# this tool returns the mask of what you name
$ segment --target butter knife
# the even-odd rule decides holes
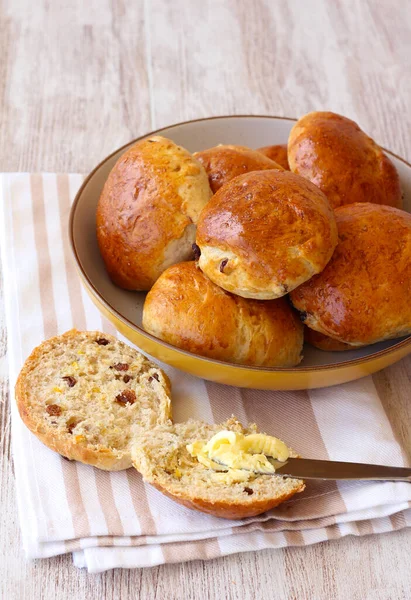
[[[363,480],[400,481],[411,482],[411,468],[385,466],[381,465],[334,461],[299,458],[289,458],[283,462],[267,457],[268,461],[272,463],[275,468],[275,473],[265,473],[257,470],[253,471],[260,474],[266,474],[276,476],[286,476],[291,478],[321,480]],[[223,466],[229,467],[219,460],[212,459]]]
[[[284,462],[280,462],[273,459],[267,459],[275,466],[276,472],[272,475],[279,475],[302,479],[337,480],[370,480],[393,481],[402,481],[411,482],[411,468],[397,467],[369,464],[320,460],[300,458],[290,458]]]

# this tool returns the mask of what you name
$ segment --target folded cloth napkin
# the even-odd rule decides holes
[[[75,565],[97,572],[116,567],[139,567],[209,558],[258,549],[311,544],[348,535],[363,535],[400,529],[411,525],[411,486],[406,483],[308,483],[305,491],[266,514],[240,521],[228,521],[183,508],[144,482],[134,469],[110,474],[79,463],[69,462],[47,448],[28,431],[20,419],[11,393],[13,450],[19,516],[25,552],[29,558],[48,557],[72,551]],[[71,201],[82,180],[82,175],[28,174],[4,174],[1,179],[2,216],[0,232],[5,294],[11,392],[22,364],[33,348],[44,339],[75,327],[79,329],[99,329],[115,334],[112,325],[103,319],[81,288],[69,247],[67,227]],[[336,387],[311,391],[275,392],[233,388],[204,381],[162,364],[172,381],[174,416],[177,422],[191,417],[219,423],[234,414],[244,422],[256,422],[262,429],[283,439],[302,455],[313,458],[368,462],[399,466],[407,464],[370,377]]]

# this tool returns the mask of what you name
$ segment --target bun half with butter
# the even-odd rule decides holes
[[[308,179],[322,190],[328,198],[333,208],[358,202],[370,202],[400,208],[402,207],[402,196],[398,172],[392,162],[374,140],[364,133],[354,121],[332,112],[312,112],[299,119],[290,132],[288,143],[288,160],[292,171]]]
[[[196,225],[200,212],[212,195],[204,168],[190,153],[170,140],[160,136],[153,136],[137,142],[121,156],[110,173],[103,189],[97,208],[97,237],[100,251],[111,279],[119,286],[129,290],[148,290],[167,267],[180,261],[192,259],[192,245],[195,240]]]
[[[324,194],[310,182],[288,171],[267,170],[248,173],[234,179],[218,191],[203,210],[198,223],[196,242],[200,249],[199,266],[212,281],[224,289],[242,297],[264,300],[277,298],[286,294],[324,269],[331,257],[337,242],[337,231],[334,214]]]
[[[234,417],[219,425],[210,425],[197,421],[159,426],[137,438],[132,451],[133,466],[142,474],[144,479],[170,498],[189,508],[227,519],[241,519],[258,515],[275,507],[305,488],[304,481],[269,474],[275,471],[267,456],[283,461],[290,457],[298,456],[280,440],[263,434],[258,434],[256,424],[245,428]]]
[[[175,346],[193,353],[219,360],[240,364],[269,367],[289,367],[297,365],[302,360],[303,327],[297,314],[283,298],[265,302],[246,299],[228,293],[216,285],[191,261],[172,266],[163,273],[147,295],[144,306],[142,323],[145,330],[157,337]]]
[[[248,172],[255,171],[273,169],[283,170],[283,167],[271,159],[259,152],[244,146],[232,145],[220,145],[193,154],[203,165],[208,175],[211,188],[214,193],[218,191],[222,186],[238,176]]]
[[[367,203],[357,203],[341,207],[335,210],[339,236],[339,242],[331,260],[323,271],[290,293],[292,304],[300,311],[301,318],[307,326],[340,342],[354,346],[361,346],[411,334],[411,214],[391,207]]]

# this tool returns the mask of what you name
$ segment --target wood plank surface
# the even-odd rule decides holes
[[[407,0],[247,0],[69,0],[0,0],[0,171],[36,171],[87,172],[111,151],[148,130],[183,120],[213,115],[250,113],[297,116],[314,109],[331,109],[354,119],[379,142],[411,162],[411,3]],[[71,557],[29,562],[23,556],[17,519],[10,444],[6,340],[2,299],[0,307],[0,547],[0,599],[122,599],[242,598],[378,600],[411,598],[411,536],[409,531],[359,538],[347,538],[310,547],[242,554],[208,562],[197,562],[138,570],[117,570],[100,575],[90,575],[73,567]],[[399,440],[411,449],[410,408],[411,357],[373,376]]]

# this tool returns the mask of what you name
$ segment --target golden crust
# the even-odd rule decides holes
[[[302,481],[299,486],[288,493],[269,500],[255,500],[248,504],[237,503],[221,500],[217,502],[208,501],[202,498],[191,497],[189,493],[185,495],[178,495],[170,492],[156,482],[149,482],[166,496],[190,509],[197,510],[217,517],[234,520],[242,519],[259,515],[272,509],[289,499],[297,493],[301,492],[305,489],[305,485]]]
[[[201,250],[199,266],[213,282],[226,290],[244,297],[266,300],[282,296],[322,270],[330,259],[337,243],[337,232],[334,215],[326,197],[319,189],[308,181],[290,172],[272,170],[252,172],[238,177],[227,184],[216,193],[202,212],[198,224],[196,242]]]
[[[193,353],[224,361],[261,366],[293,366],[300,363],[303,340],[303,330],[301,322],[286,300],[280,299],[264,302],[246,299],[229,294],[210,281],[193,262],[185,262],[171,267],[163,273],[146,297],[143,313],[143,327],[158,338]]]
[[[258,151],[244,146],[232,145],[221,145],[193,154],[200,161],[206,170],[213,193],[217,192],[222,186],[238,176],[248,172],[260,170],[275,169],[283,170],[283,167]]]
[[[43,443],[51,449],[68,459],[77,461],[92,465],[100,469],[114,471],[122,470],[131,467],[131,460],[130,453],[118,451],[102,446],[83,445],[74,441],[71,437],[60,435],[43,421],[35,418],[29,408],[32,390],[29,384],[29,376],[31,372],[48,351],[52,349],[56,343],[60,343],[62,339],[75,338],[79,332],[73,329],[61,335],[48,339],[35,348],[25,362],[19,374],[15,387],[15,395],[17,407],[21,418],[30,431]],[[164,374],[167,394],[171,393],[169,378]],[[104,333],[104,338],[115,341],[114,337]],[[95,336],[96,332],[88,332],[91,336]],[[171,418],[171,410],[166,417]]]
[[[176,262],[192,258],[191,246],[195,237],[195,224],[201,211],[211,196],[207,176],[202,165],[185,150],[166,138],[154,136],[138,142],[122,155],[110,173],[99,200],[97,211],[97,236],[100,250],[110,277],[118,285],[129,290],[148,290],[164,269]]]
[[[394,208],[367,203],[357,203],[338,208],[335,212],[339,235],[339,243],[331,260],[323,272],[317,275],[291,293],[292,303],[302,314],[305,323],[311,328],[342,342],[358,346],[411,334],[411,214]]]
[[[304,341],[321,350],[326,351],[346,351],[355,349],[355,346],[350,345],[339,341],[332,338],[310,328],[305,326],[304,329]]]
[[[326,195],[334,208],[340,206],[357,202],[370,202],[400,208],[402,207],[402,197],[399,178],[396,168],[378,145],[360,129],[356,122],[331,112],[312,112],[302,117],[291,130],[288,142],[288,160],[292,171],[308,179],[318,186]]]
[[[277,145],[265,146],[257,149],[257,151],[265,155],[270,159],[274,161],[286,170],[290,170],[288,159],[288,151],[287,144],[281,144]]]

